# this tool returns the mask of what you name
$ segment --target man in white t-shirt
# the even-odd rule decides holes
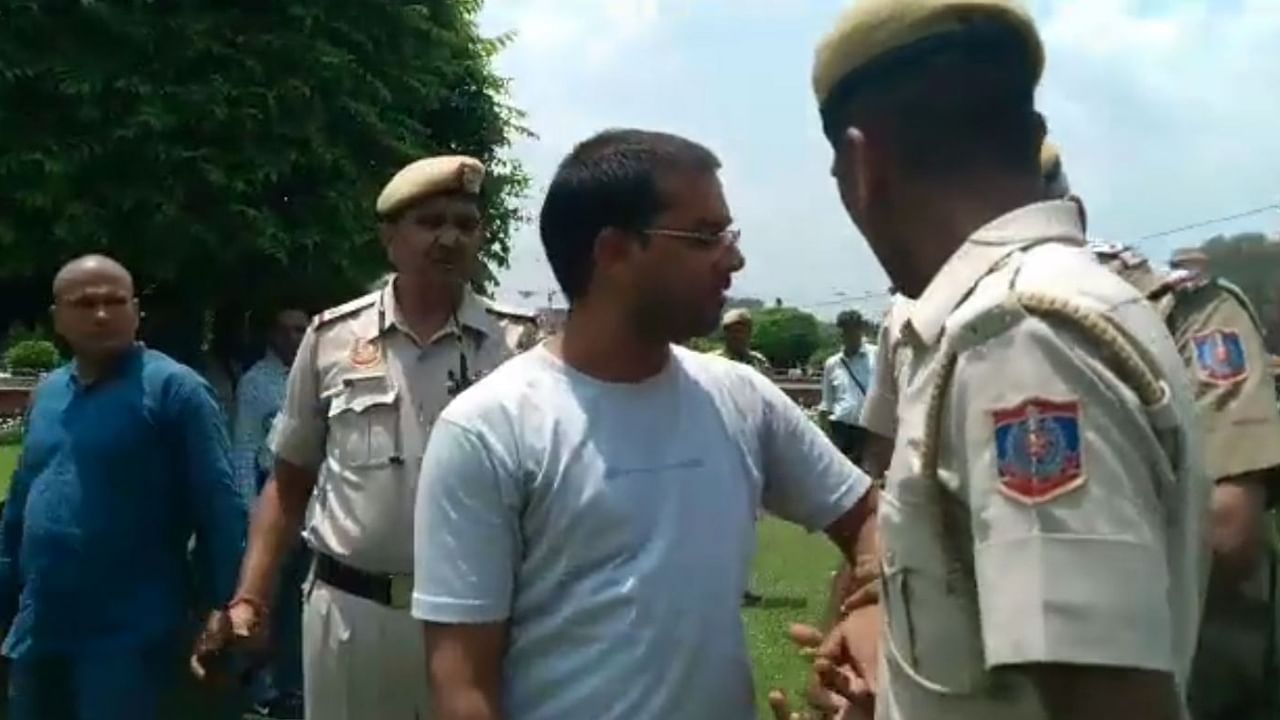
[[[508,363],[456,398],[436,422],[424,459],[416,506],[414,615],[425,622],[429,677],[439,719],[746,720],[755,716],[751,675],[739,609],[754,550],[754,513],[757,505],[813,531],[824,530],[849,557],[857,557],[859,540],[868,540],[875,497],[868,478],[845,459],[791,401],[763,375],[738,363],[685,350],[674,344],[714,330],[732,277],[744,264],[717,174],[719,162],[708,149],[678,136],[634,130],[611,130],[583,142],[561,163],[542,208],[540,229],[549,262],[572,308],[563,333]],[[866,637],[875,637],[878,619],[868,613]]]

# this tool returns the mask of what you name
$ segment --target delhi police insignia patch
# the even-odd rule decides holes
[[[1046,502],[1070,492],[1084,485],[1080,423],[1080,407],[1078,402],[1058,402],[1034,397],[1012,407],[993,411],[996,460],[1001,492],[1012,500],[1031,505]]]
[[[1239,333],[1233,330],[1214,329],[1192,337],[1197,373],[1201,380],[1215,384],[1232,384],[1246,377],[1248,373],[1247,360],[1244,345]]]
[[[381,352],[379,346],[373,340],[357,340],[353,345],[349,358],[351,365],[362,369],[372,367],[378,364],[381,360]]]

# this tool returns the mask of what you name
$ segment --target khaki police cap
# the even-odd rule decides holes
[[[478,195],[485,173],[484,165],[476,159],[465,156],[441,156],[421,159],[404,167],[389,181],[380,194],[376,203],[376,212],[381,218],[393,214],[417,199],[443,193],[462,193],[470,195]]]
[[[1209,258],[1203,251],[1197,248],[1181,248],[1173,251],[1170,262],[1175,266],[1183,264],[1203,264],[1208,262]]]
[[[842,80],[888,54],[932,37],[963,29],[977,19],[986,19],[1006,24],[1019,33],[1026,42],[1033,68],[1033,81],[1038,83],[1044,64],[1044,50],[1033,20],[1017,0],[861,0],[843,14],[834,29],[821,42],[816,52],[813,74],[813,86],[819,105],[824,104],[832,92]]]
[[[743,323],[751,324],[752,317],[749,311],[742,308],[731,310],[724,315],[721,324],[722,328],[726,328],[733,325]]]

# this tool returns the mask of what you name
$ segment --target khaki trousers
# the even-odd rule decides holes
[[[422,626],[405,610],[395,610],[344,592],[317,580],[310,579],[302,620],[305,708],[306,720],[429,720],[432,716],[428,692]]]

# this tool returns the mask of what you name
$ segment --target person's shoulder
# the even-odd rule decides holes
[[[185,396],[189,393],[204,392],[211,397],[215,389],[205,377],[189,366],[183,364],[160,351],[145,346],[142,350],[142,376],[147,390],[163,392],[170,396]]]
[[[958,305],[946,320],[947,332],[953,339],[953,349],[963,351],[1024,327],[1033,317],[1056,326],[1066,325],[1087,330],[1102,321],[1125,328],[1130,336],[1146,340],[1168,335],[1163,321],[1138,289],[1099,263],[1092,252],[1079,244],[1060,242],[1045,242],[1016,253],[980,281],[970,295]]]
[[[537,324],[538,316],[536,311],[504,303],[493,299],[477,296],[487,313],[494,318],[500,321],[523,324]]]
[[[1014,280],[1008,286],[1013,293],[1037,293],[1068,299],[1101,310],[1145,298],[1135,285],[1098,262],[1097,257],[1086,248],[1073,244],[1050,242],[1031,247],[1023,253],[1016,268],[1010,268]]]
[[[334,325],[342,321],[353,319],[363,312],[376,308],[378,299],[384,290],[379,289],[319,313],[313,320],[313,327],[317,330]]]
[[[31,391],[31,402],[34,403],[48,397],[53,394],[64,392],[68,387],[74,372],[74,363],[65,363],[42,376],[35,384]]]
[[[534,347],[543,334],[536,311],[507,304],[477,295],[476,299],[484,309],[485,313],[498,327],[503,333],[504,339],[514,353],[519,353]]]
[[[1250,315],[1256,315],[1251,301],[1243,290],[1225,278],[1192,270],[1178,269],[1169,274],[1167,284],[1177,303],[1185,303],[1223,301],[1243,307]]]
[[[536,347],[507,360],[452,399],[441,414],[442,418],[456,424],[471,425],[491,423],[498,418],[510,418],[519,415],[523,408],[537,403],[547,394],[560,376],[544,347]]]
[[[772,381],[761,370],[723,355],[699,352],[675,344],[672,348],[672,360],[684,374],[703,386],[713,385],[737,390],[772,385]]]
[[[723,348],[715,348],[706,352],[701,352],[679,345],[671,345],[672,361],[683,367],[708,370],[715,372],[721,371],[734,372],[750,368],[729,357]]]
[[[275,374],[273,366],[266,357],[252,364],[240,377],[237,389],[238,393],[246,389],[260,389],[272,383]]]

